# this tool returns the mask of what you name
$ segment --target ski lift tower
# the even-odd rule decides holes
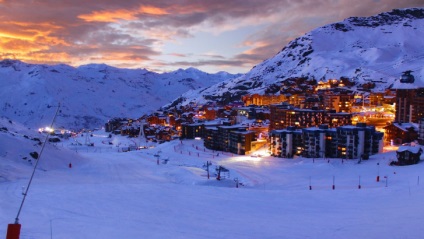
[[[154,156],[156,159],[158,166],[159,164],[159,162],[161,150],[160,150],[155,154],[154,155]]]
[[[85,145],[90,146],[94,146],[94,142],[93,144],[90,140],[90,133],[89,131],[85,131]]]
[[[145,120],[141,120],[140,123],[140,129],[138,137],[139,139],[139,147],[141,147],[141,142],[142,138],[144,139],[146,144],[147,144],[146,136],[145,135],[144,130]]]

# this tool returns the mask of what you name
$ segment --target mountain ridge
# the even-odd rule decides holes
[[[165,104],[170,102],[186,91],[211,85],[239,75],[220,72],[213,74],[191,69],[162,73],[151,72],[145,69],[124,69],[113,67],[103,64],[91,64],[75,67],[63,64],[55,65],[31,64],[16,60],[2,60],[0,64],[0,78],[2,82],[0,92],[3,102],[0,108],[1,115],[30,127],[42,127],[49,124],[54,113],[51,107],[61,104],[61,112],[57,119],[57,126],[72,129],[91,128],[101,126],[111,118],[118,117],[132,117],[136,118],[155,111]]]
[[[412,70],[418,82],[424,82],[424,74],[423,65],[424,55],[421,39],[424,34],[424,8],[409,8],[407,9],[397,9],[369,17],[351,17],[344,20],[317,28],[291,41],[280,51],[272,57],[255,66],[248,72],[240,77],[205,88],[185,93],[170,106],[190,104],[190,102],[203,103],[207,102],[211,99],[220,101],[237,100],[241,95],[250,94],[279,94],[279,89],[284,81],[291,78],[305,78],[325,81],[332,79],[348,78],[354,81],[356,86],[351,89],[357,90],[360,86],[369,82],[376,83],[375,91],[382,91],[397,82],[404,71]]]

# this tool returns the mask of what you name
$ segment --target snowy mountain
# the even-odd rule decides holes
[[[375,90],[383,90],[389,87],[398,80],[404,71],[412,70],[417,84],[424,81],[424,57],[422,36],[424,36],[424,9],[420,8],[399,9],[369,17],[352,17],[340,22],[318,28],[292,41],[274,56],[251,69],[251,71],[240,77],[226,82],[222,82],[207,88],[195,90],[186,93],[174,103],[188,104],[193,101],[201,103],[211,100],[239,99],[241,95],[256,93],[262,94],[267,93],[278,94],[282,82],[290,78],[305,78],[319,80],[339,79],[344,76],[355,82],[355,89],[365,83],[372,82],[376,84]]]
[[[193,68],[182,69],[172,72],[159,74],[143,69],[121,69],[102,64],[96,64],[84,65],[77,68],[66,65],[35,65],[13,60],[2,60],[0,64],[0,79],[1,83],[0,92],[1,103],[0,110],[1,115],[30,127],[43,127],[50,123],[55,111],[52,107],[61,104],[61,113],[56,122],[56,126],[76,129],[98,127],[104,124],[109,119],[115,117],[132,117],[136,118],[156,110],[168,103],[187,91],[212,85],[237,76],[224,72],[213,74],[206,73]]]

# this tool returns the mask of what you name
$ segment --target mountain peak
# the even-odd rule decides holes
[[[345,20],[355,26],[370,27],[374,28],[375,27],[391,25],[398,24],[402,24],[404,23],[408,26],[406,23],[409,21],[419,19],[424,19],[424,9],[420,8],[411,8],[407,9],[395,9],[390,12],[381,13],[375,16],[367,17],[352,17]]]
[[[284,81],[291,78],[302,78],[320,80],[347,78],[356,83],[353,89],[368,82],[376,82],[376,90],[384,90],[401,77],[403,71],[413,70],[418,81],[424,81],[424,71],[422,67],[424,58],[422,51],[422,37],[424,33],[424,8],[412,8],[408,9],[395,9],[391,11],[368,17],[353,17],[315,29],[289,42],[282,50],[272,57],[253,67],[249,72],[238,78],[212,86],[206,89],[199,90],[198,94],[206,98],[213,98],[218,100],[230,97],[236,99],[245,94],[273,92],[278,94],[278,90]],[[184,102],[204,101],[205,99],[194,98],[183,95]],[[190,95],[195,95],[192,91]]]

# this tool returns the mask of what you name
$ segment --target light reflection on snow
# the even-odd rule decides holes
[[[263,148],[253,152],[249,155],[241,155],[229,157],[229,158],[224,161],[227,163],[243,163],[247,164],[251,166],[259,167],[259,166],[263,165],[263,163],[267,161],[266,158],[270,156],[269,152],[265,149],[263,149]]]

